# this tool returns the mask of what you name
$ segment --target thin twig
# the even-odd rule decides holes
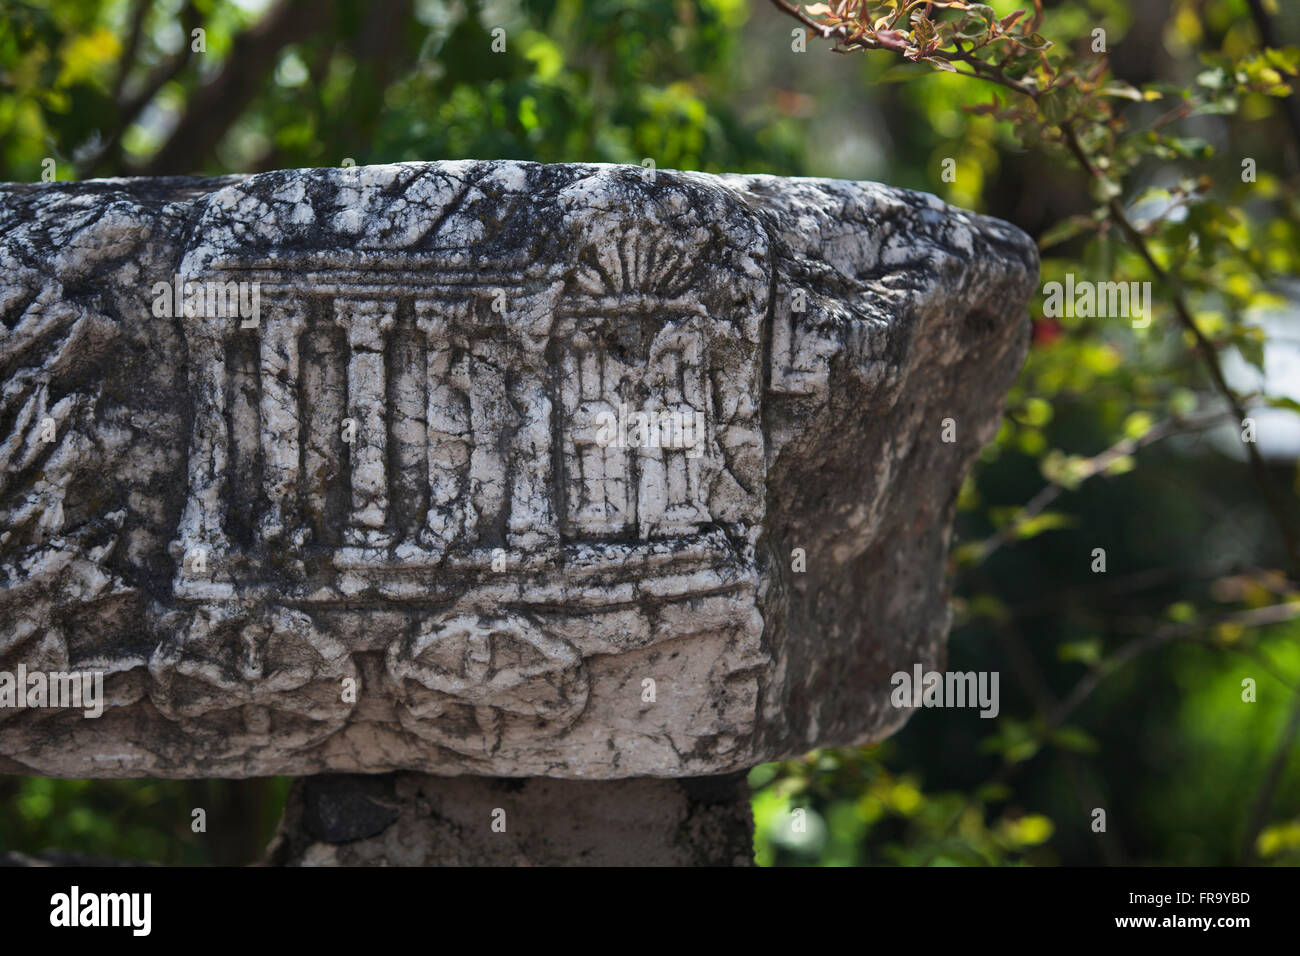
[[[1175,416],[1154,426],[1138,438],[1125,438],[1088,460],[1087,467],[1080,471],[1078,484],[1103,472],[1117,460],[1170,436],[1198,431],[1228,421],[1231,413],[1221,410],[1190,417]],[[1041,489],[1017,514],[1005,527],[984,541],[975,559],[975,564],[982,563],[998,549],[1015,540],[1023,524],[1042,512],[1066,490],[1074,490],[1058,482],[1050,482]]]
[[[1225,624],[1254,627],[1300,619],[1300,602],[1289,602],[1197,621],[1168,623],[1163,625],[1147,636],[1131,641],[1097,665],[1074,685],[1070,692],[1042,722],[1035,737],[1040,744],[1048,739],[1095,691],[1103,679],[1144,654],[1179,639],[1195,638],[1199,634]],[[1006,783],[1028,760],[1012,763],[1004,763],[979,790]],[[973,793],[943,828],[943,834],[949,834],[959,821],[978,801]],[[1279,761],[1275,755],[1274,766]]]

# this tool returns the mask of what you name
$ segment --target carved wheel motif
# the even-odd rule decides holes
[[[275,740],[277,746],[306,747],[320,742],[346,724],[354,704],[344,700],[342,681],[347,677],[359,682],[359,674],[344,645],[318,628],[307,613],[284,607],[252,611],[236,606],[200,606],[186,628],[159,646],[148,666],[155,681],[150,693],[151,702],[162,714],[195,736],[220,738],[232,753]]]
[[[387,670],[397,686],[399,718],[404,728],[422,738],[469,756],[488,756],[516,733],[532,739],[559,734],[573,724],[586,706],[590,681],[577,648],[516,614],[486,616],[473,613],[459,613],[418,626],[409,642],[390,647]]]

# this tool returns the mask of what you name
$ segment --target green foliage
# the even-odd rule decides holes
[[[1187,463],[1207,473],[1222,469],[1185,444],[1180,464],[1147,448],[1225,422],[1237,423],[1263,406],[1295,409],[1295,396],[1267,390],[1294,384],[1270,375],[1244,395],[1229,385],[1224,370],[1231,362],[1265,371],[1268,316],[1294,308],[1287,285],[1297,273],[1299,188],[1293,143],[1283,151],[1258,127],[1287,117],[1270,102],[1291,97],[1300,50],[1263,48],[1237,24],[1250,18],[1244,2],[1175,3],[1164,44],[1178,55],[1173,74],[1137,84],[1114,77],[1108,56],[1131,26],[1128,5],[1105,2],[1016,11],[1010,5],[912,0],[795,5],[775,4],[843,52],[874,52],[934,68],[910,103],[944,137],[934,155],[957,157],[948,198],[987,209],[989,169],[1036,153],[1055,170],[1075,169],[1072,207],[1030,224],[1040,234],[1044,282],[1150,281],[1155,289],[1149,317],[1036,314],[1034,346],[981,473],[958,497],[969,540],[956,547],[953,652],[998,670],[1008,659],[980,645],[992,638],[1010,657],[1024,698],[1017,714],[1004,711],[977,747],[991,759],[982,773],[1000,788],[1021,773],[1034,775],[1021,789],[1073,818],[1049,845],[1069,858],[1199,863],[1295,861],[1300,769],[1289,757],[1288,715],[1300,705],[1300,661],[1297,657],[1293,576],[1298,569],[1294,460],[1285,491],[1253,443],[1241,442],[1259,489],[1244,502],[1218,481],[1188,476]],[[819,752],[806,760],[762,769],[759,838],[762,859],[845,862],[832,837],[795,839],[781,829],[791,795],[815,791],[826,764],[873,768],[866,781],[844,785],[844,793],[869,790],[885,777],[874,750],[852,756]],[[919,861],[1018,862],[1025,858],[987,839],[998,811],[973,795],[935,831],[912,820],[900,838],[907,849],[956,840]],[[1187,484],[1221,509],[1254,508],[1254,527],[1243,544],[1203,543],[1182,532],[1211,525],[1169,498]],[[853,830],[858,863],[898,861],[899,830],[877,835],[872,819]],[[1136,804],[1142,809],[1105,838],[1090,831],[1086,810]],[[1152,704],[1125,698],[1148,681],[1167,683],[1161,667],[1181,676],[1187,701],[1178,705],[1157,688]],[[934,742],[914,729],[940,720],[926,712],[890,743],[928,749]],[[1121,587],[1099,575],[1085,584],[1095,546],[1104,544]],[[1140,795],[1113,771],[1125,765],[1150,773]],[[1148,726],[1121,728],[1101,714],[1107,705]],[[1259,681],[1260,700],[1247,704],[1240,691],[1245,675]],[[827,820],[847,812],[832,798],[817,810]],[[1202,581],[1183,561],[1188,556],[1212,565]],[[1067,775],[1074,798],[1041,785]],[[918,807],[952,796],[924,794],[913,770]],[[1280,786],[1263,783],[1274,763],[1283,769]],[[1056,601],[1031,599],[1035,587],[1056,595]],[[968,792],[981,793],[965,759]],[[1107,755],[1118,735],[1128,754]],[[1102,760],[1100,782],[1086,762]],[[1232,768],[1226,781],[1207,767]],[[1177,787],[1154,782],[1169,773]]]
[[[229,123],[217,149],[195,168],[155,170],[149,165],[197,89],[226,66],[221,61],[253,18],[236,3],[203,3],[207,53],[194,54],[176,18],[152,3],[132,63],[121,66],[128,4],[17,0],[0,27],[0,161],[13,179],[39,179],[43,157],[58,159],[62,177],[135,171],[207,172],[379,162],[482,157],[640,164],[648,156],[661,168],[793,172],[798,162],[797,138],[775,110],[740,110],[731,81],[742,55],[737,34],[750,12],[743,0],[655,0],[474,5],[423,3],[382,36],[370,24],[383,15],[359,0],[337,2],[334,20],[273,52],[272,68],[235,115],[212,115],[212,124]],[[172,66],[178,72],[159,87],[151,110],[133,113],[134,93],[149,89]],[[493,52],[493,28],[504,28],[504,51]],[[119,82],[127,93],[116,102],[111,93]]]
[[[850,751],[817,750],[802,760],[762,766],[751,772],[750,783],[757,790],[753,806],[756,828],[756,860],[761,865],[807,865],[855,866],[876,864],[953,866],[964,865],[1049,864],[1056,861],[1047,846],[1055,826],[1042,814],[1027,813],[1009,802],[1009,788],[992,784],[970,794],[959,792],[926,793],[916,775],[889,769],[892,748],[887,744]]]
[[[98,859],[119,859],[171,864],[244,864],[256,861],[272,835],[288,789],[287,778],[237,781],[59,780],[44,778],[0,778],[0,848],[32,852],[52,848]],[[204,832],[195,832],[194,809],[202,808]]]

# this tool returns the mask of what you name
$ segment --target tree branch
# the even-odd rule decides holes
[[[280,0],[259,21],[235,38],[228,58],[220,72],[212,81],[198,89],[191,98],[183,115],[167,141],[139,172],[143,175],[176,175],[197,172],[250,102],[261,92],[283,49],[315,32],[333,14],[334,4],[300,0]]]
[[[114,126],[97,151],[78,166],[78,179],[120,172],[120,144],[126,131],[165,85],[177,77],[190,61],[193,52],[188,39],[192,30],[199,25],[201,19],[194,0],[187,0],[179,16],[186,40],[179,51],[165,62],[156,67],[145,80],[140,90],[126,100],[119,100]],[[129,66],[124,60],[122,65],[123,79]]]
[[[129,18],[129,26],[128,38],[119,61],[110,94],[111,98],[114,102],[120,102],[122,90],[135,60],[135,56],[143,33],[144,22],[151,6],[151,0],[133,0]]]
[[[1222,410],[1189,417],[1172,417],[1154,426],[1137,439],[1125,438],[1088,460],[1087,467],[1080,473],[1079,482],[1085,481],[1103,472],[1117,460],[1172,435],[1194,432],[1228,421],[1231,413]],[[1068,488],[1059,482],[1049,482],[1021,509],[1007,526],[984,540],[974,562],[981,563],[1003,546],[1015,540],[1019,530],[1026,521],[1040,514]]]

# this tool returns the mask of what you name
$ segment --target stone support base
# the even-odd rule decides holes
[[[582,781],[535,778],[443,777],[405,772],[380,775],[327,775],[299,778],[292,787],[280,829],[266,855],[270,865],[517,866],[550,865],[637,866],[751,865],[753,825],[745,774],[673,779],[639,778],[608,781]]]

